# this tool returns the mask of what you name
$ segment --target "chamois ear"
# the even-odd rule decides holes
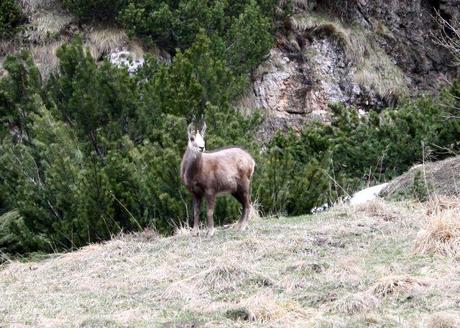
[[[194,130],[194,126],[193,122],[189,124],[187,129],[187,133],[189,140],[193,135],[195,133],[193,133],[195,129]]]
[[[202,126],[200,130],[200,134],[204,137],[205,136],[206,126],[207,128],[205,121],[203,121]]]

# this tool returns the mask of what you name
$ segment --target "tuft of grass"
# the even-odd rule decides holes
[[[415,242],[414,248],[414,252],[418,254],[436,254],[444,256],[456,256],[460,255],[460,207],[449,209],[442,211],[438,210],[428,217],[428,221],[425,227],[419,233]]]
[[[372,217],[381,219],[385,221],[395,221],[398,217],[398,213],[389,206],[381,199],[376,199],[356,206],[356,210],[364,213]]]
[[[334,20],[328,16],[307,14],[309,15],[295,15],[290,18],[290,23],[294,30],[301,33],[305,32],[309,32],[315,35],[331,37],[335,38],[343,47],[348,48],[350,45],[350,36],[351,30],[346,28],[338,21]]]
[[[248,217],[249,223],[259,221],[262,217],[260,209],[260,204],[259,204],[256,199],[251,205],[249,215]]]
[[[185,279],[176,281],[168,287],[162,297],[169,299],[179,298],[185,300],[195,299],[202,295],[209,293],[217,294],[234,292],[242,288],[247,288],[256,286],[271,286],[275,284],[273,280],[257,272],[251,270],[240,264],[230,261],[218,263],[207,269]]]
[[[24,39],[33,44],[44,44],[58,39],[60,35],[65,29],[69,25],[74,22],[74,17],[71,15],[64,12],[56,11],[44,11],[32,16],[31,21],[24,32]]]
[[[24,13],[29,16],[30,16],[40,11],[56,9],[57,8],[62,8],[59,0],[18,0],[19,3],[22,8]]]
[[[247,285],[267,286],[271,286],[275,284],[273,280],[257,272],[251,270],[237,263],[227,262],[223,263],[219,263],[207,270],[199,274],[196,278],[195,283],[198,288],[202,289],[206,289],[213,292],[220,292],[224,291],[235,290],[239,287]]]
[[[30,49],[35,63],[40,72],[42,77],[46,80],[51,74],[57,70],[59,63],[56,53],[59,48],[63,45],[64,41],[58,41],[42,46],[34,47]]]
[[[303,319],[304,320],[309,317],[309,313],[301,307],[298,303],[291,300],[283,300],[278,298],[271,292],[262,292],[240,302],[235,308],[231,308],[225,314],[234,320],[256,321],[262,323],[269,323],[273,324],[282,322],[283,326],[288,327],[292,325],[295,321]]]
[[[460,198],[456,196],[436,195],[428,199],[428,201],[423,204],[426,209],[426,214],[429,216],[439,214],[446,210],[452,210],[460,208]]]
[[[407,275],[398,275],[396,276],[388,276],[383,278],[378,281],[370,288],[370,292],[376,296],[382,298],[389,296],[393,296],[403,294],[407,294],[415,289],[428,287],[429,283],[424,280]]]
[[[372,294],[368,292],[362,292],[360,293],[356,293],[350,294],[334,302],[330,308],[331,311],[337,312],[350,315],[368,312],[378,307],[380,301]]]
[[[443,312],[439,312],[431,315],[425,320],[424,321],[424,327],[427,328],[455,328],[460,326],[460,317],[458,313],[456,314]]]
[[[91,55],[97,60],[99,60],[106,56],[112,51],[123,48],[128,46],[129,39],[125,31],[121,29],[115,28],[99,28],[90,32],[87,37],[87,45],[89,46]],[[136,48],[137,51],[142,50],[138,45]]]
[[[293,272],[306,273],[308,274],[313,273],[320,273],[325,271],[329,266],[329,265],[325,263],[321,263],[305,261],[298,261],[288,266],[286,270],[289,272]]]
[[[199,286],[202,288],[206,288],[212,291],[220,291],[236,289],[239,286],[244,282],[250,279],[253,274],[239,264],[233,263],[220,263],[200,274],[197,284]]]

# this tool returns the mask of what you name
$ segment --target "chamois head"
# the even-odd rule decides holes
[[[188,147],[193,150],[197,152],[201,152],[205,151],[205,144],[204,137],[206,128],[206,124],[204,121],[200,129],[195,128],[194,124],[192,122],[188,127]]]

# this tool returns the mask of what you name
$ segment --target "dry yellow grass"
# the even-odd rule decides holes
[[[330,310],[337,312],[351,315],[355,314],[368,312],[376,308],[379,304],[379,300],[375,296],[370,293],[366,292],[361,292],[348,295],[333,303]]]
[[[356,210],[364,213],[369,216],[381,219],[385,221],[393,221],[398,219],[399,215],[398,210],[389,205],[382,199],[376,199],[356,206]]]
[[[428,216],[438,214],[446,210],[460,209],[460,197],[451,196],[439,195],[435,195],[429,199],[424,205],[426,209],[426,213]]]
[[[429,316],[424,320],[423,325],[426,328],[455,328],[460,327],[460,316],[457,315],[453,313],[439,312],[441,313],[435,313]]]
[[[26,15],[31,15],[39,11],[48,10],[50,10],[56,8],[61,8],[61,2],[58,0],[18,0],[19,3]]]
[[[437,254],[447,256],[456,256],[460,255],[460,208],[452,208],[434,213],[428,217],[426,226],[419,233],[415,242],[414,251],[419,254]]]
[[[88,34],[87,39],[87,45],[89,46],[91,55],[97,60],[101,59],[104,56],[108,55],[112,51],[123,48],[128,46],[129,39],[125,31],[121,29],[115,28],[100,28],[92,31]],[[142,51],[140,47],[136,47],[136,51]]]
[[[254,220],[247,231],[240,233],[230,229],[219,228],[214,238],[205,237],[204,229],[197,238],[187,230],[169,238],[160,237],[152,230],[132,235],[122,235],[109,242],[91,245],[71,253],[53,255],[42,261],[4,263],[0,270],[0,326],[20,325],[38,327],[189,327],[194,326],[217,327],[358,327],[371,325],[382,326],[418,326],[422,317],[426,327],[437,327],[433,322],[449,323],[458,316],[460,273],[455,259],[412,255],[412,246],[423,223],[419,218],[425,214],[425,208],[418,206],[380,202],[361,209],[343,206],[322,213],[304,217]],[[391,221],[381,220],[381,213],[396,213],[397,219]],[[432,317],[431,313],[450,313],[448,318]]]
[[[261,323],[270,323],[273,325],[281,325],[286,327],[295,325],[308,320],[311,314],[307,311],[298,303],[292,300],[285,300],[281,299],[272,292],[263,291],[247,299],[241,301],[235,308],[227,310],[226,315],[232,319],[240,320],[253,321]]]
[[[41,74],[44,79],[47,79],[51,74],[57,70],[59,63],[59,61],[56,55],[57,50],[63,45],[63,41],[58,41],[43,46],[33,47],[31,51],[34,61]]]
[[[43,45],[47,43],[55,41],[59,39],[61,34],[65,29],[68,26],[75,21],[75,18],[70,14],[57,10],[45,11],[34,14],[31,18],[30,23],[27,27],[24,33],[24,40],[32,44],[38,44]]]
[[[382,278],[378,281],[370,288],[370,292],[378,297],[395,296],[393,295],[407,294],[415,289],[428,287],[429,285],[427,281],[417,278],[406,275],[400,276],[389,276]]]

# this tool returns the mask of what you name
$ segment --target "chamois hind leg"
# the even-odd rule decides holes
[[[238,224],[236,227],[237,230],[241,230],[241,231],[245,230],[248,224],[249,215],[250,211],[250,195],[248,190],[238,190],[238,191],[232,194],[242,205],[242,211],[240,219]]]
[[[198,235],[199,233],[199,219],[201,206],[201,202],[202,196],[197,194],[194,194],[193,197],[193,204],[194,216],[193,233],[194,235]]]
[[[213,236],[215,232],[213,217],[214,212],[216,195],[214,194],[208,194],[206,195],[207,209],[207,218],[208,230],[207,235],[209,236]]]

